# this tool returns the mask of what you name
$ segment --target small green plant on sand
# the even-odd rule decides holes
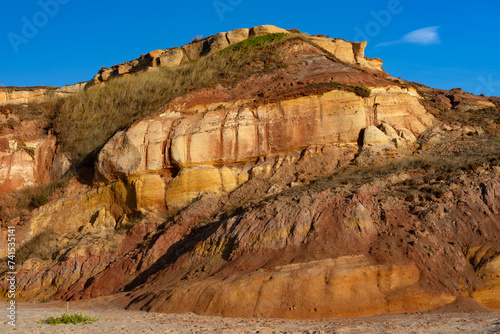
[[[81,313],[77,313],[72,315],[64,314],[61,316],[56,318],[52,317],[47,318],[45,321],[46,323],[54,325],[54,326],[62,324],[89,324],[91,323],[99,320],[99,318],[96,318],[85,315]]]

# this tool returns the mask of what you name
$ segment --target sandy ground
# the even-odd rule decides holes
[[[356,319],[295,320],[279,319],[247,319],[201,316],[190,313],[180,314],[168,314],[152,313],[100,307],[92,308],[87,307],[80,309],[70,305],[70,314],[81,312],[101,319],[93,324],[79,325],[65,325],[53,326],[42,321],[50,316],[59,316],[67,311],[59,304],[48,304],[20,305],[17,311],[17,324],[14,328],[6,323],[4,315],[0,327],[0,333],[156,333],[308,333],[312,334],[327,333],[500,333],[500,312],[489,312],[473,310],[463,307],[457,311],[450,308],[427,313],[421,313],[402,315],[387,315]]]

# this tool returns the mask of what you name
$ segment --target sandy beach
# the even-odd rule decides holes
[[[17,310],[17,318],[15,327],[8,325],[4,317],[0,332],[27,333],[209,333],[307,333],[311,334],[328,333],[492,333],[500,333],[500,312],[479,311],[464,303],[431,312],[423,313],[392,315],[384,315],[365,318],[347,319],[300,320],[278,319],[255,319],[228,318],[209,316],[200,316],[192,313],[178,314],[172,314],[150,313],[138,311],[131,311],[99,305],[93,308],[86,305],[71,305],[69,311],[70,315],[82,311],[87,315],[100,318],[98,322],[84,325],[61,325],[55,326],[45,323],[44,319],[51,316],[56,317],[66,313],[66,308],[59,303],[46,303],[44,304],[21,304]]]

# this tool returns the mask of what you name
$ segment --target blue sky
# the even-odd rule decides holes
[[[296,1],[226,0],[182,1],[72,0],[25,0],[3,2],[0,17],[0,84],[20,86],[41,85],[61,86],[91,79],[102,66],[109,66],[133,59],[152,50],[184,45],[198,35],[208,36],[222,31],[265,24],[271,24],[286,28],[296,28],[311,34],[322,34],[349,40],[369,39],[366,56],[381,58],[385,62],[384,69],[392,75],[438,88],[448,89],[460,87],[469,92],[500,96],[500,24],[498,18],[500,3],[496,1],[469,2],[416,0]]]

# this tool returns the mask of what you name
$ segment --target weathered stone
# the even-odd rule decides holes
[[[407,89],[395,86],[381,88],[372,88],[370,98],[373,99],[373,104],[376,108],[376,120],[379,122],[386,122],[397,130],[396,127],[405,128],[416,134],[421,134],[425,129],[433,124],[434,117],[424,108],[420,102],[421,98],[413,88]],[[409,118],[406,116],[410,111],[413,116]],[[415,119],[419,120],[417,123]]]
[[[184,53],[181,48],[171,48],[173,49],[168,49],[163,52],[163,53],[159,55],[158,60],[158,66],[176,66],[181,64],[184,57]]]
[[[229,46],[229,43],[226,36],[226,33],[218,33],[218,34],[210,38],[208,41],[210,48],[209,52],[214,52],[219,51]]]
[[[348,256],[340,258],[293,264],[274,268],[274,270],[242,276],[233,276],[223,280],[210,279],[200,282],[196,282],[175,288],[169,295],[169,299],[161,299],[162,303],[154,302],[150,311],[171,312],[194,312],[202,314],[218,314],[223,316],[242,317],[311,318],[334,317],[355,317],[379,314],[384,311],[397,313],[431,309],[454,301],[455,297],[449,294],[431,295],[416,286],[419,278],[419,270],[413,265],[402,265],[380,266],[372,265],[361,256]],[[413,287],[413,294],[404,296],[396,292]]]
[[[263,35],[274,33],[290,33],[286,30],[272,25],[263,25],[261,26],[257,26],[250,29],[249,33],[249,37],[253,37]]]
[[[132,65],[128,63],[124,63],[126,64],[122,64],[118,65],[118,75],[121,75],[129,73],[132,68]]]
[[[102,81],[106,81],[109,80],[109,79],[113,72],[113,69],[106,68],[108,69],[104,69],[101,73],[101,77]]]
[[[140,122],[125,131],[119,132],[110,140],[100,152],[97,164],[98,171],[102,177],[109,181],[115,181],[128,175],[133,174],[161,170],[170,166],[168,159],[169,154],[169,147],[165,145],[168,139],[172,124],[175,120],[179,118],[179,114],[171,113],[169,117],[159,117],[158,119]]]
[[[364,130],[363,141],[363,145],[374,145],[387,144],[391,142],[391,138],[387,136],[380,130],[377,127],[373,126],[369,126]]]
[[[396,130],[399,136],[404,139],[411,143],[415,142],[417,139],[415,135],[409,130],[405,128],[401,127],[396,127]]]
[[[54,172],[52,169],[52,162],[56,156],[56,138],[51,135],[44,138],[26,142],[21,145],[14,140],[7,140],[8,147],[0,152],[0,193],[7,193],[11,191],[21,189],[30,186],[45,184],[50,181],[51,176]],[[59,176],[62,174],[54,174]]]
[[[88,83],[89,82],[82,82],[72,85],[67,85],[56,90],[57,92],[69,94],[74,94],[83,90]]]
[[[144,174],[130,177],[129,180],[134,190],[136,198],[136,206],[137,210],[145,210],[149,211],[156,210],[161,210],[166,208],[165,201],[166,184],[159,174]]]
[[[354,56],[353,45],[349,42],[341,40],[328,39],[320,38],[315,38],[314,41],[318,45],[331,53],[337,58],[341,61],[350,64],[355,64],[356,60]]]
[[[495,309],[500,309],[500,256],[495,256],[483,266],[480,268],[479,273],[485,282],[485,286],[479,289],[473,293],[473,298],[477,300],[484,305],[490,308]]]
[[[165,199],[168,208],[171,209],[181,208],[194,199],[205,193],[212,193],[219,194],[223,191],[220,171],[214,167],[208,166],[184,170],[168,185]]]
[[[356,60],[356,61],[365,60],[365,49],[367,45],[367,41],[360,41],[362,42],[352,43],[354,56]]]
[[[203,53],[205,46],[205,45],[209,45],[207,41],[197,41],[186,45],[181,48],[185,53],[189,61],[198,60]]]
[[[227,40],[228,38],[230,45],[235,44],[244,40],[248,38],[249,36],[250,29],[244,28],[240,29],[237,29],[227,32]]]
[[[176,207],[184,205],[204,192],[229,192],[248,179],[248,174],[222,169],[221,173],[211,166],[247,161],[260,156],[328,143],[357,143],[360,131],[365,128],[364,144],[370,145],[388,143],[392,140],[374,126],[367,126],[368,117],[373,107],[369,105],[382,94],[396,94],[393,98],[384,100],[407,103],[403,92],[388,92],[384,90],[376,93],[374,97],[362,98],[351,92],[333,91],[317,96],[302,97],[248,108],[249,101],[189,107],[178,111],[170,110],[155,118],[138,122],[127,130],[117,133],[102,149],[97,162],[98,180],[113,182],[131,175],[153,172],[165,174],[167,206]],[[415,115],[410,103],[405,114],[399,110],[395,116],[384,113],[386,131],[393,129],[388,124],[398,124],[403,114],[405,115],[405,124],[409,124],[418,129],[426,128]],[[251,174],[265,176],[270,175],[273,165],[253,167]],[[196,183],[198,179],[204,179],[190,190],[189,182]],[[190,170],[199,165],[201,170]],[[376,108],[384,108],[383,103]],[[176,176],[178,168],[182,172]],[[410,99],[419,99],[416,95]]]
[[[384,132],[388,137],[393,138],[399,138],[399,136],[395,129],[386,123],[384,122],[379,126],[380,130]]]

